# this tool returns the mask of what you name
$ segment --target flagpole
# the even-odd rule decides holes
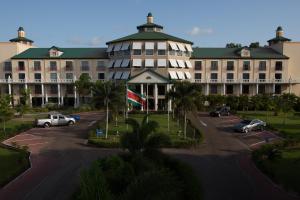
[[[128,107],[129,109],[128,102],[128,85],[126,80],[126,101],[125,116],[125,123],[126,121],[126,120],[128,117]],[[126,123],[126,130],[128,130],[128,124]]]

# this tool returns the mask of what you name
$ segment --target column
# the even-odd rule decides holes
[[[78,106],[77,101],[77,89],[75,85],[74,87],[74,108],[77,108],[77,104]]]
[[[272,86],[272,93],[275,94],[275,83],[273,83]]]
[[[243,87],[242,86],[244,85],[240,84],[240,91],[239,95],[242,95],[243,93]]]
[[[169,112],[172,111],[172,101],[170,100],[169,99],[167,104],[168,106],[167,107],[169,108],[167,108]],[[171,88],[171,85],[169,84],[167,84],[167,92],[169,92]]]
[[[141,89],[141,95],[144,95],[143,84],[140,85]],[[142,105],[141,107],[141,111],[143,111],[144,110],[144,106]]]
[[[44,84],[41,84],[42,96],[42,107],[44,107],[45,103],[45,95]]]
[[[10,101],[10,105],[12,105],[12,88],[11,83],[12,81],[10,75],[8,78],[8,89],[9,95],[11,99]]]
[[[209,95],[209,83],[207,83],[206,88],[206,95]]]
[[[159,110],[158,109],[158,88],[156,83],[154,86],[154,97],[155,111]]]
[[[226,86],[227,85],[223,84],[223,95],[226,95]]]
[[[260,85],[256,84],[256,96],[258,94],[259,90],[259,86]]]
[[[60,107],[61,103],[61,97],[60,84],[58,84],[58,104]]]

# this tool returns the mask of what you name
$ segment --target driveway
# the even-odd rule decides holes
[[[238,120],[234,117],[210,118],[207,113],[200,113],[198,116],[192,115],[189,117],[195,125],[201,130],[204,135],[205,139],[204,143],[197,149],[182,150],[178,149],[165,149],[164,152],[172,155],[190,164],[194,169],[201,179],[203,190],[205,200],[272,200],[288,200],[297,199],[297,198],[286,193],[275,185],[255,167],[251,160],[250,156],[251,152],[250,145],[245,142],[230,131],[230,126]]]
[[[118,150],[93,148],[85,145],[87,136],[87,132],[90,127],[96,120],[100,120],[104,117],[103,113],[97,112],[93,112],[91,113],[82,113],[80,122],[74,126],[66,127],[52,127],[47,129],[41,128],[35,128],[28,131],[6,141],[3,143],[10,144],[14,142],[22,146],[24,145],[28,146],[31,153],[31,157],[32,167],[23,174],[0,190],[0,199],[11,200],[40,200],[69,199],[72,194],[75,190],[78,183],[78,176],[81,169],[88,166],[91,162],[100,157],[104,157],[108,155],[115,154],[119,152]]]

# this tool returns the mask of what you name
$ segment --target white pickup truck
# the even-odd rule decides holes
[[[39,126],[47,128],[47,127],[54,126],[72,125],[74,125],[76,121],[74,118],[65,116],[61,114],[55,114],[53,115],[48,115],[48,118],[46,119],[39,119],[36,121],[36,125]]]

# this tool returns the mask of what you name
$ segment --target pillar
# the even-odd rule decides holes
[[[10,75],[8,78],[8,90],[10,98],[12,95],[12,88],[11,83],[12,81]],[[12,104],[12,99],[11,97],[10,104],[11,106]]]
[[[227,85],[223,84],[223,95],[226,95],[226,86]]]
[[[77,108],[78,103],[77,100],[77,89],[75,85],[74,88],[74,108]]]
[[[61,97],[60,84],[58,84],[58,104],[60,107],[61,103]]]
[[[275,83],[273,83],[272,86],[272,93],[275,94]]]
[[[45,103],[45,95],[44,84],[41,85],[42,95],[42,107],[44,107]]]
[[[156,83],[154,86],[154,105],[155,103],[154,108],[156,112],[158,109],[158,88]]]
[[[206,88],[206,95],[209,95],[209,83],[207,83]]]
[[[240,84],[240,90],[239,95],[242,95],[243,93],[243,87],[242,86],[244,85]]]
[[[141,95],[144,95],[143,84],[140,85],[141,89]],[[141,107],[141,111],[143,111],[144,110],[144,106],[142,105]]]
[[[256,96],[258,93],[259,89],[259,85],[257,83],[256,85]]]
[[[167,104],[168,106],[167,110],[168,108],[168,111],[172,111],[172,101],[170,100],[169,99]],[[167,84],[167,92],[169,92],[171,88],[171,85],[169,84]]]

